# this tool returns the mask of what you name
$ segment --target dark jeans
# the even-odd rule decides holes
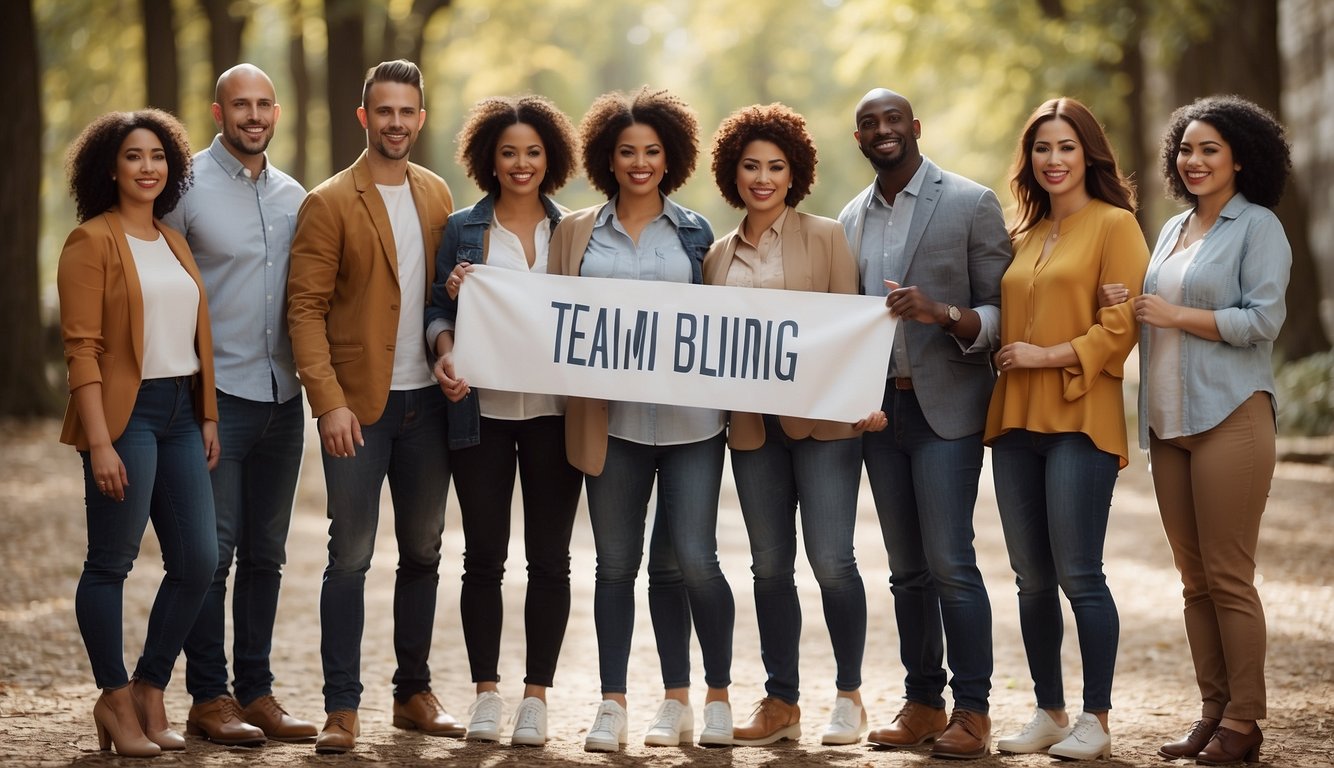
[[[199,424],[194,413],[190,377],[143,380],[127,427],[113,445],[128,475],[124,501],[118,502],[102,494],[95,485],[89,452],[83,452],[88,537],[87,556],[75,596],[75,613],[98,687],[111,690],[129,683],[124,666],[122,610],[124,581],[133,565],[150,518],[161,548],[165,573],[151,609],[143,649],[133,676],[159,688],[166,687],[186,636],[194,622],[218,561],[213,501]]]
[[[520,420],[480,419],[480,445],[450,452],[450,461],[463,523],[465,544],[460,611],[473,682],[499,681],[498,664],[503,616],[502,583],[510,538],[511,508],[517,464],[522,489],[527,583],[524,617],[526,645],[526,684],[552,686],[570,609],[570,541],[584,476],[566,461],[563,415]]]
[[[243,706],[272,692],[273,677],[269,659],[295,490],[302,459],[304,420],[302,399],[299,395],[284,403],[250,401],[218,391],[219,433],[222,452],[218,465],[210,475],[217,521],[218,565],[196,622],[183,647],[187,658],[186,683],[195,703],[202,703],[228,693],[225,636],[227,578],[235,557],[236,573],[232,595],[234,691]]]

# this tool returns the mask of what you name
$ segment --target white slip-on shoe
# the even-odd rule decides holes
[[[465,738],[472,741],[497,742],[501,739],[501,724],[503,716],[504,703],[502,698],[496,691],[482,691],[469,708],[470,716]]]
[[[684,703],[671,699],[665,699],[661,704],[654,718],[646,732],[644,742],[646,746],[679,746],[683,742],[688,744],[692,742],[694,733],[693,713],[688,703]]]
[[[1064,727],[1059,726],[1043,708],[1036,708],[1032,718],[1018,733],[999,738],[997,744],[997,751],[1014,754],[1026,754],[1044,752],[1050,747],[1070,735],[1072,727],[1068,725]]]
[[[522,701],[515,713],[514,728],[511,738],[511,744],[515,746],[544,746],[547,741],[547,708],[544,701],[535,697],[526,697]]]
[[[703,714],[704,726],[699,737],[699,745],[705,747],[733,746],[733,727],[732,712],[729,703],[724,701],[715,701],[705,705]]]
[[[825,729],[820,742],[824,745],[848,745],[858,743],[868,729],[866,711],[849,697],[837,696],[830,722]]]
[[[1086,711],[1079,715],[1069,736],[1048,749],[1048,755],[1064,759],[1077,760],[1109,759],[1111,755],[1111,741],[1110,734],[1104,730],[1096,716]]]
[[[585,740],[585,750],[591,752],[618,752],[627,741],[628,721],[626,710],[617,702],[605,699],[600,705],[593,725],[589,730]]]

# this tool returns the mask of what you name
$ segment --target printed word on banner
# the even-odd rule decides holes
[[[462,286],[456,323],[455,372],[473,387],[701,407],[856,422],[880,407],[895,325],[880,297],[537,274],[476,265]]]

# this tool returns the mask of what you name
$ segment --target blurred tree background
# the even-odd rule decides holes
[[[676,197],[708,216],[720,234],[740,218],[722,202],[708,172],[708,141],[721,118],[738,106],[782,100],[805,115],[820,149],[819,182],[802,209],[832,217],[872,176],[852,139],[852,109],[865,90],[884,85],[908,96],[922,125],[922,150],[939,164],[990,186],[1009,204],[1008,176],[1018,132],[1028,112],[1048,97],[1067,94],[1086,102],[1106,125],[1125,167],[1139,180],[1142,224],[1151,245],[1174,205],[1163,199],[1158,139],[1170,110],[1201,95],[1237,92],[1275,111],[1289,127],[1297,168],[1280,211],[1296,256],[1280,359],[1291,361],[1328,350],[1334,316],[1334,73],[1334,4],[1325,0],[682,0],[118,0],[4,0],[0,18],[8,75],[3,87],[14,110],[2,129],[15,159],[0,185],[0,210],[10,230],[0,250],[0,320],[8,332],[0,336],[0,416],[51,413],[64,399],[53,274],[62,241],[75,222],[62,168],[67,146],[85,124],[102,112],[158,105],[182,116],[196,150],[206,146],[215,132],[209,111],[216,74],[239,61],[253,62],[271,74],[284,108],[269,157],[309,187],[349,164],[366,144],[355,114],[366,67],[401,55],[419,62],[426,76],[428,122],[412,157],[446,177],[462,206],[481,196],[453,161],[455,135],[470,104],[487,95],[535,92],[549,96],[577,121],[597,94],[647,83],[679,92],[699,112],[703,149],[694,179]],[[558,196],[572,209],[599,201],[597,194],[579,179]]]

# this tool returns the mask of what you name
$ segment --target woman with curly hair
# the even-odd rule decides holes
[[[185,747],[181,735],[169,727],[162,694],[216,569],[218,553],[209,471],[219,458],[211,334],[202,280],[185,239],[158,219],[172,210],[190,184],[191,157],[184,128],[168,113],[152,109],[105,114],[86,128],[68,151],[68,177],[80,224],[65,241],[58,268],[61,326],[71,395],[60,440],[78,449],[84,466],[88,548],[75,599],[76,616],[101,695],[93,708],[100,748],[129,756],[150,756]],[[165,573],[150,613],[144,645],[131,682],[123,666],[122,585],[136,558],[145,528],[150,518],[161,548]]]
[[[762,656],[767,673],[766,696],[756,707],[749,722],[733,730],[737,745],[763,745],[800,737],[798,671],[801,612],[793,576],[797,548],[796,517],[799,508],[805,547],[820,590],[837,666],[835,707],[822,744],[857,743],[868,726],[859,691],[867,621],[865,592],[852,547],[861,469],[861,431],[885,428],[885,414],[877,410],[855,424],[740,412],[730,413],[728,438],[734,477],[750,543]],[[839,222],[794,210],[815,183],[817,153],[803,117],[781,103],[744,107],[723,120],[714,137],[712,172],[724,200],[746,213],[737,228],[713,244],[704,261],[704,277],[707,284],[852,294],[858,294],[858,268]]]
[[[467,731],[468,740],[498,742],[505,704],[498,691],[498,667],[503,611],[501,587],[510,536],[511,505],[517,466],[522,489],[528,580],[524,625],[527,651],[524,697],[514,715],[513,745],[541,746],[547,742],[546,690],[552,685],[570,608],[569,547],[583,476],[565,460],[564,397],[469,388],[463,372],[455,372],[452,353],[458,296],[474,263],[532,272],[546,272],[550,237],[566,211],[549,198],[574,172],[574,135],[570,121],[551,101],[539,96],[485,98],[472,108],[458,136],[458,160],[486,195],[481,200],[450,215],[436,260],[436,278],[426,315],[428,343],[438,356],[434,373],[449,401],[450,459],[463,520],[465,543],[463,583],[460,604],[464,637],[477,694]]]
[[[1021,627],[1036,699],[1035,713],[1019,733],[998,739],[998,750],[1013,753],[1044,752],[1067,759],[1107,758],[1112,750],[1107,722],[1119,632],[1119,617],[1103,571],[1102,556],[1114,483],[1129,460],[1122,394],[1123,364],[1138,336],[1129,306],[1099,308],[1099,286],[1110,281],[1139,286],[1147,266],[1148,250],[1136,220],[1134,188],[1120,170],[1103,129],[1087,107],[1072,98],[1047,100],[1031,114],[1021,135],[1011,176],[1019,217],[1011,229],[1015,257],[1002,279],[1001,346],[994,359],[1000,373],[989,407],[984,442],[991,445],[995,490],[1011,565],[1016,575]],[[1083,710],[1072,727],[1065,709],[1061,661],[1063,626],[1060,593],[1068,598],[1075,617],[1083,670]]]
[[[646,745],[674,746],[694,738],[694,718],[689,702],[690,669],[689,642],[691,618],[699,638],[708,688],[700,744],[729,745],[733,735],[728,700],[735,601],[716,558],[716,521],[723,462],[725,413],[710,409],[570,397],[567,407],[566,445],[570,462],[586,474],[588,504],[597,557],[594,611],[603,699],[585,742],[586,751],[617,752],[627,740],[626,683],[634,616],[634,588],[642,557],[647,508],[656,480],[658,505],[649,553],[649,599],[665,690],[664,699],[644,737]],[[686,182],[697,163],[697,118],[684,102],[668,92],[644,87],[633,93],[607,93],[595,100],[580,125],[584,169],[593,186],[605,194],[609,202],[570,214],[561,221],[553,237],[548,267],[555,274],[701,284],[703,258],[714,238],[705,218],[672,202],[667,196]]]

